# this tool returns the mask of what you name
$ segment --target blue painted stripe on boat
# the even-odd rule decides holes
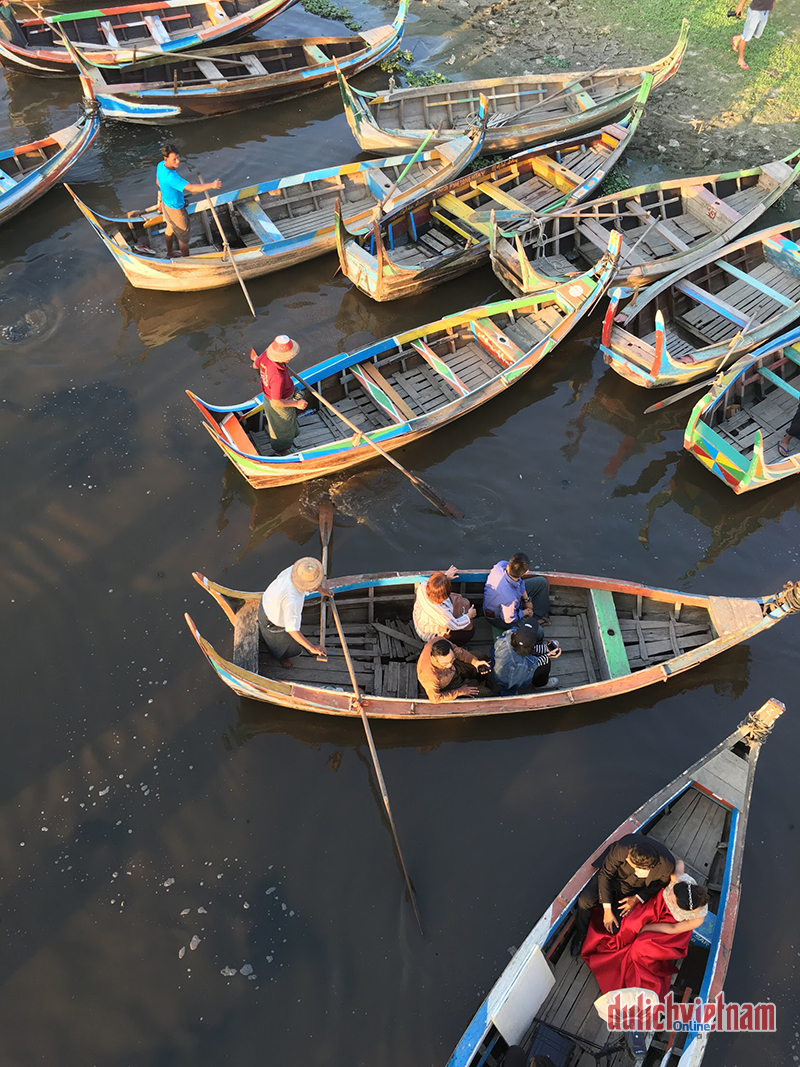
[[[164,117],[172,117],[180,114],[180,108],[169,106],[145,105],[140,106],[129,104],[114,97],[97,94],[96,98],[100,105],[103,113],[113,118],[116,114],[124,114],[129,116]]]
[[[748,358],[750,364],[762,356],[770,354],[780,348],[784,348],[792,345],[800,341],[800,326],[797,326],[783,334],[769,341],[751,353]]]
[[[794,307],[797,302],[792,300],[753,276],[733,266],[723,259],[715,262],[716,265],[738,279],[744,281],[764,294],[786,307]]]
[[[488,996],[476,1013],[462,1037],[448,1062],[446,1067],[467,1067],[473,1055],[486,1033],[490,1025],[489,1019]]]

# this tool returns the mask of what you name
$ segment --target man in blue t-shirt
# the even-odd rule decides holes
[[[157,167],[158,203],[166,224],[165,231],[167,255],[170,259],[173,255],[173,237],[177,238],[181,256],[189,257],[190,221],[185,205],[185,193],[194,194],[221,188],[221,180],[204,184],[190,184],[179,175],[180,156],[176,147],[170,143],[162,146],[162,160]]]

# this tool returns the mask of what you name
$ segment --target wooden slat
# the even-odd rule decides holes
[[[709,609],[712,624],[718,636],[723,636],[757,624],[763,617],[760,605],[753,600],[711,597],[709,601]]]

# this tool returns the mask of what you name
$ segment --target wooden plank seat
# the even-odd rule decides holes
[[[493,321],[488,319],[472,320],[469,325],[476,342],[502,367],[508,367],[524,357],[526,353],[505,333],[499,329]]]
[[[250,74],[254,76],[264,76],[269,73],[258,57],[253,54],[242,54],[239,58]]]
[[[491,226],[487,223],[474,222],[471,218],[474,210],[452,193],[447,193],[436,198],[434,202],[435,206],[448,212],[456,218],[465,222],[473,229],[485,236],[489,236]],[[439,212],[434,215],[441,221],[448,222]],[[432,209],[431,214],[435,214]]]
[[[715,265],[738,280],[768,296],[778,304],[787,307],[792,307],[797,302],[771,286],[756,276],[755,272],[747,273],[724,260],[715,261]],[[797,287],[800,289],[800,282]]]
[[[713,294],[709,291],[685,279],[680,279],[674,283],[674,288],[678,291],[683,293],[699,303],[702,307],[680,317],[688,321],[697,321],[696,316],[704,313],[702,309],[709,309],[741,327],[747,327],[750,318],[742,314],[740,310],[730,304],[718,294]]]
[[[612,592],[605,590],[589,589],[589,616],[596,639],[596,650],[600,664],[601,677],[607,679],[619,677],[630,674],[630,667]]]
[[[168,32],[161,19],[156,13],[152,15],[144,15],[143,20],[152,37],[157,43],[162,44],[169,43],[170,37]]]
[[[385,411],[389,418],[398,425],[402,424],[415,417],[415,414],[376,367],[370,363],[366,363],[361,366],[353,366],[349,368],[350,373],[360,384],[372,401]]]
[[[272,221],[257,201],[253,200],[238,201],[235,206],[239,213],[258,238],[265,244],[283,240],[284,236],[278,228]]]
[[[763,367],[758,369],[758,373],[763,377],[786,392],[796,400],[800,400],[800,392],[769,368]]]
[[[610,232],[595,217],[585,216],[579,219],[576,226],[578,233],[589,241],[594,247],[603,252],[607,249]],[[642,254],[626,236],[621,236],[620,247],[620,262],[629,265],[640,264],[646,262],[646,256]]]
[[[470,392],[469,387],[461,380],[444,359],[437,355],[423,339],[412,343],[412,347],[421,355],[426,362],[446,383],[456,394],[463,397]]]
[[[534,157],[531,161],[531,165],[534,172],[563,193],[569,193],[583,182],[583,177],[566,167],[550,156],[544,154]]]
[[[480,191],[505,208],[526,212],[530,209],[524,203],[518,200],[507,192],[497,183],[485,181],[474,186]]]
[[[317,66],[330,64],[331,60],[317,45],[303,45],[303,51],[309,66]]]
[[[107,20],[102,20],[99,25],[108,45],[113,48],[119,48],[119,43],[118,39],[114,33],[111,23]]]
[[[689,246],[667,220],[652,215],[635,200],[631,200],[627,204],[628,209],[635,215],[640,218],[671,245],[680,251],[687,251]]]
[[[206,79],[210,81],[226,81],[225,77],[216,65],[212,61],[204,59],[195,59],[195,63],[198,68]]]

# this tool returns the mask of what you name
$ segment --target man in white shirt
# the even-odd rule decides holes
[[[291,657],[307,652],[315,656],[324,654],[324,649],[308,641],[300,631],[304,601],[306,594],[319,590],[322,595],[330,595],[330,589],[324,579],[322,564],[314,558],[304,557],[280,573],[265,591],[259,604],[258,617],[260,632],[270,653],[285,667],[292,667]]]

